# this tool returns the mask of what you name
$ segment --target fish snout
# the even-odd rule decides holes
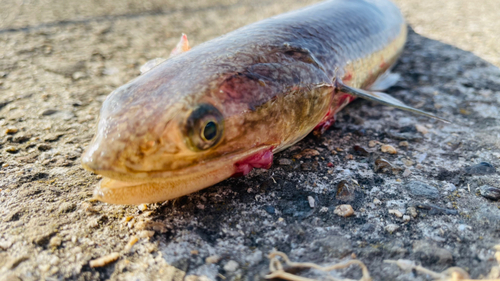
[[[109,142],[105,141],[101,135],[97,134],[84,152],[81,159],[83,167],[88,170],[98,174],[106,174],[110,172],[117,173],[125,173],[128,171],[122,161],[120,161],[118,156],[125,146],[119,142]]]
[[[183,139],[176,126],[168,126],[164,128],[156,127],[144,131],[140,133],[130,131],[123,128],[120,130],[115,130],[116,126],[110,126],[114,129],[99,129],[96,135],[86,149],[82,156],[82,164],[85,169],[104,176],[114,178],[142,178],[144,174],[159,171],[175,170],[178,164],[184,161],[177,161],[177,158],[182,149]]]

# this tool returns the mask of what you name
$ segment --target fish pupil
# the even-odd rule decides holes
[[[214,139],[217,135],[217,125],[215,122],[211,121],[209,121],[205,126],[203,130],[203,136],[205,140],[210,141]]]

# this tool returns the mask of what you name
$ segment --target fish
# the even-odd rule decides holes
[[[323,133],[335,120],[335,114],[357,97],[445,121],[436,115],[413,108],[383,92],[397,81],[398,75],[390,72],[403,50],[407,36],[407,25],[399,9],[389,0],[331,0],[253,23],[191,48],[184,33],[168,59],[154,59],[141,67],[141,75],[113,91],[103,103],[95,135],[82,156],[82,164],[84,168],[103,177],[94,192],[95,199],[114,204],[138,204],[159,202],[183,196],[213,185],[230,177],[247,175],[254,168],[270,168],[273,162],[273,155],[295,144],[314,130]]]

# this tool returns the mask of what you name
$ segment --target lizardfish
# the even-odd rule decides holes
[[[384,93],[375,92],[393,84],[396,78],[388,72],[402,51],[407,37],[407,26],[398,8],[388,0],[332,0],[264,20],[244,27],[190,49],[184,34],[170,59],[156,59],[143,66],[141,75],[112,92],[103,103],[96,134],[82,157],[83,167],[104,177],[95,191],[95,197],[105,202],[121,204],[134,204],[158,202],[182,196],[202,189],[235,175],[246,175],[254,168],[270,168],[274,155],[299,141],[313,130],[324,131],[335,120],[335,114],[356,97],[370,100],[439,119],[433,115],[408,106]]]

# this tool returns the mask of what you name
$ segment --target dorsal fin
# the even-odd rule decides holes
[[[400,101],[393,97],[385,93],[379,92],[368,91],[351,87],[346,85],[339,81],[336,82],[336,87],[338,91],[360,98],[376,102],[403,110],[411,112],[436,119],[446,123],[450,123],[449,121],[439,117],[431,113],[426,112],[409,106]]]
[[[170,57],[172,57],[178,55],[191,49],[188,42],[187,35],[183,33],[180,39],[180,40],[176,46],[171,52]]]
[[[165,58],[157,58],[150,60],[143,65],[141,66],[140,70],[141,74],[144,74],[146,72],[150,71],[150,70],[166,60]]]
[[[190,50],[189,41],[188,43],[187,35],[183,33],[180,40],[176,46],[171,52],[169,58],[173,57],[189,50]],[[145,74],[144,73],[149,71],[153,68],[165,61],[168,59],[162,58],[155,58],[145,63],[140,69],[141,74]]]

